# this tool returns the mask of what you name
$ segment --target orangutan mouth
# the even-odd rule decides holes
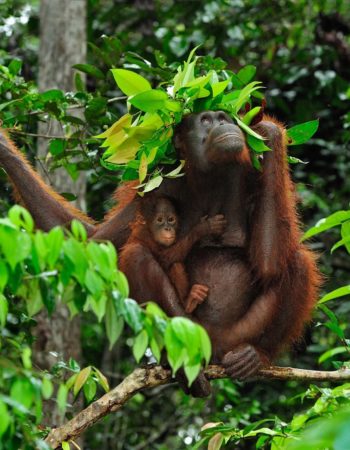
[[[213,140],[213,144],[215,144],[223,142],[228,140],[229,139],[234,139],[240,137],[238,133],[234,133],[228,132],[223,134],[222,134],[217,137]]]

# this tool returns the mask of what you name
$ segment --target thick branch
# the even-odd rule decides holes
[[[144,368],[137,368],[117,386],[102,397],[91,404],[63,426],[52,430],[47,437],[45,441],[55,450],[63,441],[68,441],[76,438],[81,435],[84,431],[105,416],[120,409],[128,400],[141,390],[175,382],[171,375],[171,371],[159,366],[151,366]],[[350,369],[342,369],[335,371],[319,371],[285,367],[272,367],[260,370],[258,374],[254,379],[263,379],[296,380],[310,382],[324,381],[339,382],[350,380]],[[209,379],[215,379],[226,378],[227,376],[224,370],[221,366],[213,365],[204,370],[206,375]]]

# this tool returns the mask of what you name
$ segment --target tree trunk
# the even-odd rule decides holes
[[[60,89],[66,91],[74,91],[74,72],[71,65],[85,62],[86,56],[86,0],[41,0],[40,9],[40,35],[39,78],[38,83],[40,92],[50,89]],[[69,320],[68,310],[63,306],[59,306],[51,318],[43,313],[38,316],[38,325],[35,330],[37,338],[34,351],[36,362],[42,369],[48,369],[61,358],[66,361],[71,357],[80,362],[81,358],[80,324],[79,319]],[[38,157],[40,161],[37,167],[43,178],[59,192],[72,192],[77,198],[77,206],[85,211],[85,196],[86,184],[85,175],[81,173],[78,180],[74,182],[65,169],[59,168],[47,176],[50,169],[50,160],[47,152],[49,139],[38,139]],[[39,134],[63,135],[61,124],[53,119],[39,124]],[[52,402],[46,410],[45,423],[50,426],[56,426],[63,422],[59,415],[55,404]]]
[[[74,71],[71,66],[78,63],[84,63],[86,59],[86,0],[41,0],[40,11],[40,44],[39,67],[39,78],[38,83],[40,92],[50,89],[60,89],[67,92],[74,91]],[[38,139],[38,157],[45,161],[44,171],[40,164],[38,168],[44,178],[60,192],[72,192],[77,198],[76,206],[84,210],[86,209],[85,198],[86,182],[84,173],[80,173],[79,179],[75,183],[70,177],[65,169],[61,168],[56,170],[47,177],[49,162],[47,155],[48,139]],[[39,123],[39,134],[63,135],[63,131],[59,122],[51,120],[47,123]]]

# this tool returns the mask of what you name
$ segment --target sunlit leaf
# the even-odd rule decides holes
[[[136,360],[138,362],[140,361],[146,350],[148,345],[148,335],[146,331],[142,330],[136,337],[134,340],[133,349],[133,353]]]
[[[116,134],[124,128],[130,126],[132,122],[132,116],[128,113],[124,115],[116,122],[109,128],[107,130],[100,134],[95,136],[97,138],[107,138],[112,135]]]
[[[297,145],[302,144],[308,141],[316,132],[318,128],[319,124],[319,120],[314,120],[300,124],[299,124],[287,130],[288,145],[292,146],[293,145]]]
[[[166,107],[166,103],[168,100],[168,95],[164,91],[157,89],[152,89],[138,94],[130,98],[129,97],[129,102],[134,106],[143,111],[152,113],[162,109]]]
[[[322,232],[329,229],[339,225],[348,220],[350,220],[350,211],[338,211],[327,217],[319,220],[314,227],[311,228],[303,235],[302,240],[305,240]]]
[[[246,125],[250,125],[250,124],[255,116],[261,111],[261,107],[256,107],[254,108],[253,108],[245,114],[243,118],[242,117],[242,122],[246,124]]]
[[[74,396],[78,396],[77,395],[83,386],[90,375],[92,370],[91,366],[89,366],[80,371],[80,372],[77,376],[76,380],[75,381],[73,390]]]
[[[151,90],[151,86],[147,79],[136,73],[132,71],[124,69],[111,69],[112,73],[117,84],[121,91],[128,96],[132,96],[141,93],[145,91]]]
[[[321,298],[318,302],[318,304],[322,304],[327,302],[336,298],[342,297],[348,295],[350,295],[350,285],[348,285],[340,288],[338,288],[328,293]]]

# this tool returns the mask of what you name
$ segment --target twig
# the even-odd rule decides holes
[[[66,111],[70,111],[72,110],[85,108],[87,105],[76,104],[74,105],[69,106],[64,110]],[[26,114],[26,116],[33,116],[43,114],[48,114],[48,112],[44,110],[40,110],[38,111],[31,111]],[[107,100],[107,102],[108,104],[113,103],[118,101],[127,99],[127,96],[118,96],[120,97],[115,97]]]
[[[29,275],[23,278],[25,280],[29,280],[39,278],[44,278],[57,276],[58,272],[57,270],[52,270],[54,271],[49,271],[38,273],[40,274],[33,275]]]
[[[164,368],[160,366],[154,366],[147,368],[137,368],[117,386],[102,397],[91,404],[63,426],[51,430],[45,441],[48,444],[55,450],[64,441],[68,441],[79,436],[88,428],[105,416],[122,408],[125,403],[132,397],[141,390],[175,382],[174,378],[172,378],[170,370]],[[350,380],[350,369],[341,369],[334,371],[319,371],[285,367],[273,367],[260,370],[254,379],[297,380],[311,382],[324,381],[339,382]],[[224,367],[213,365],[204,370],[208,379],[218,379],[227,377]]]
[[[8,128],[6,131],[17,134],[35,137],[47,139],[60,139],[64,140],[77,139],[76,137],[69,137],[62,135],[50,135],[34,133],[24,132],[24,131],[13,128]]]

